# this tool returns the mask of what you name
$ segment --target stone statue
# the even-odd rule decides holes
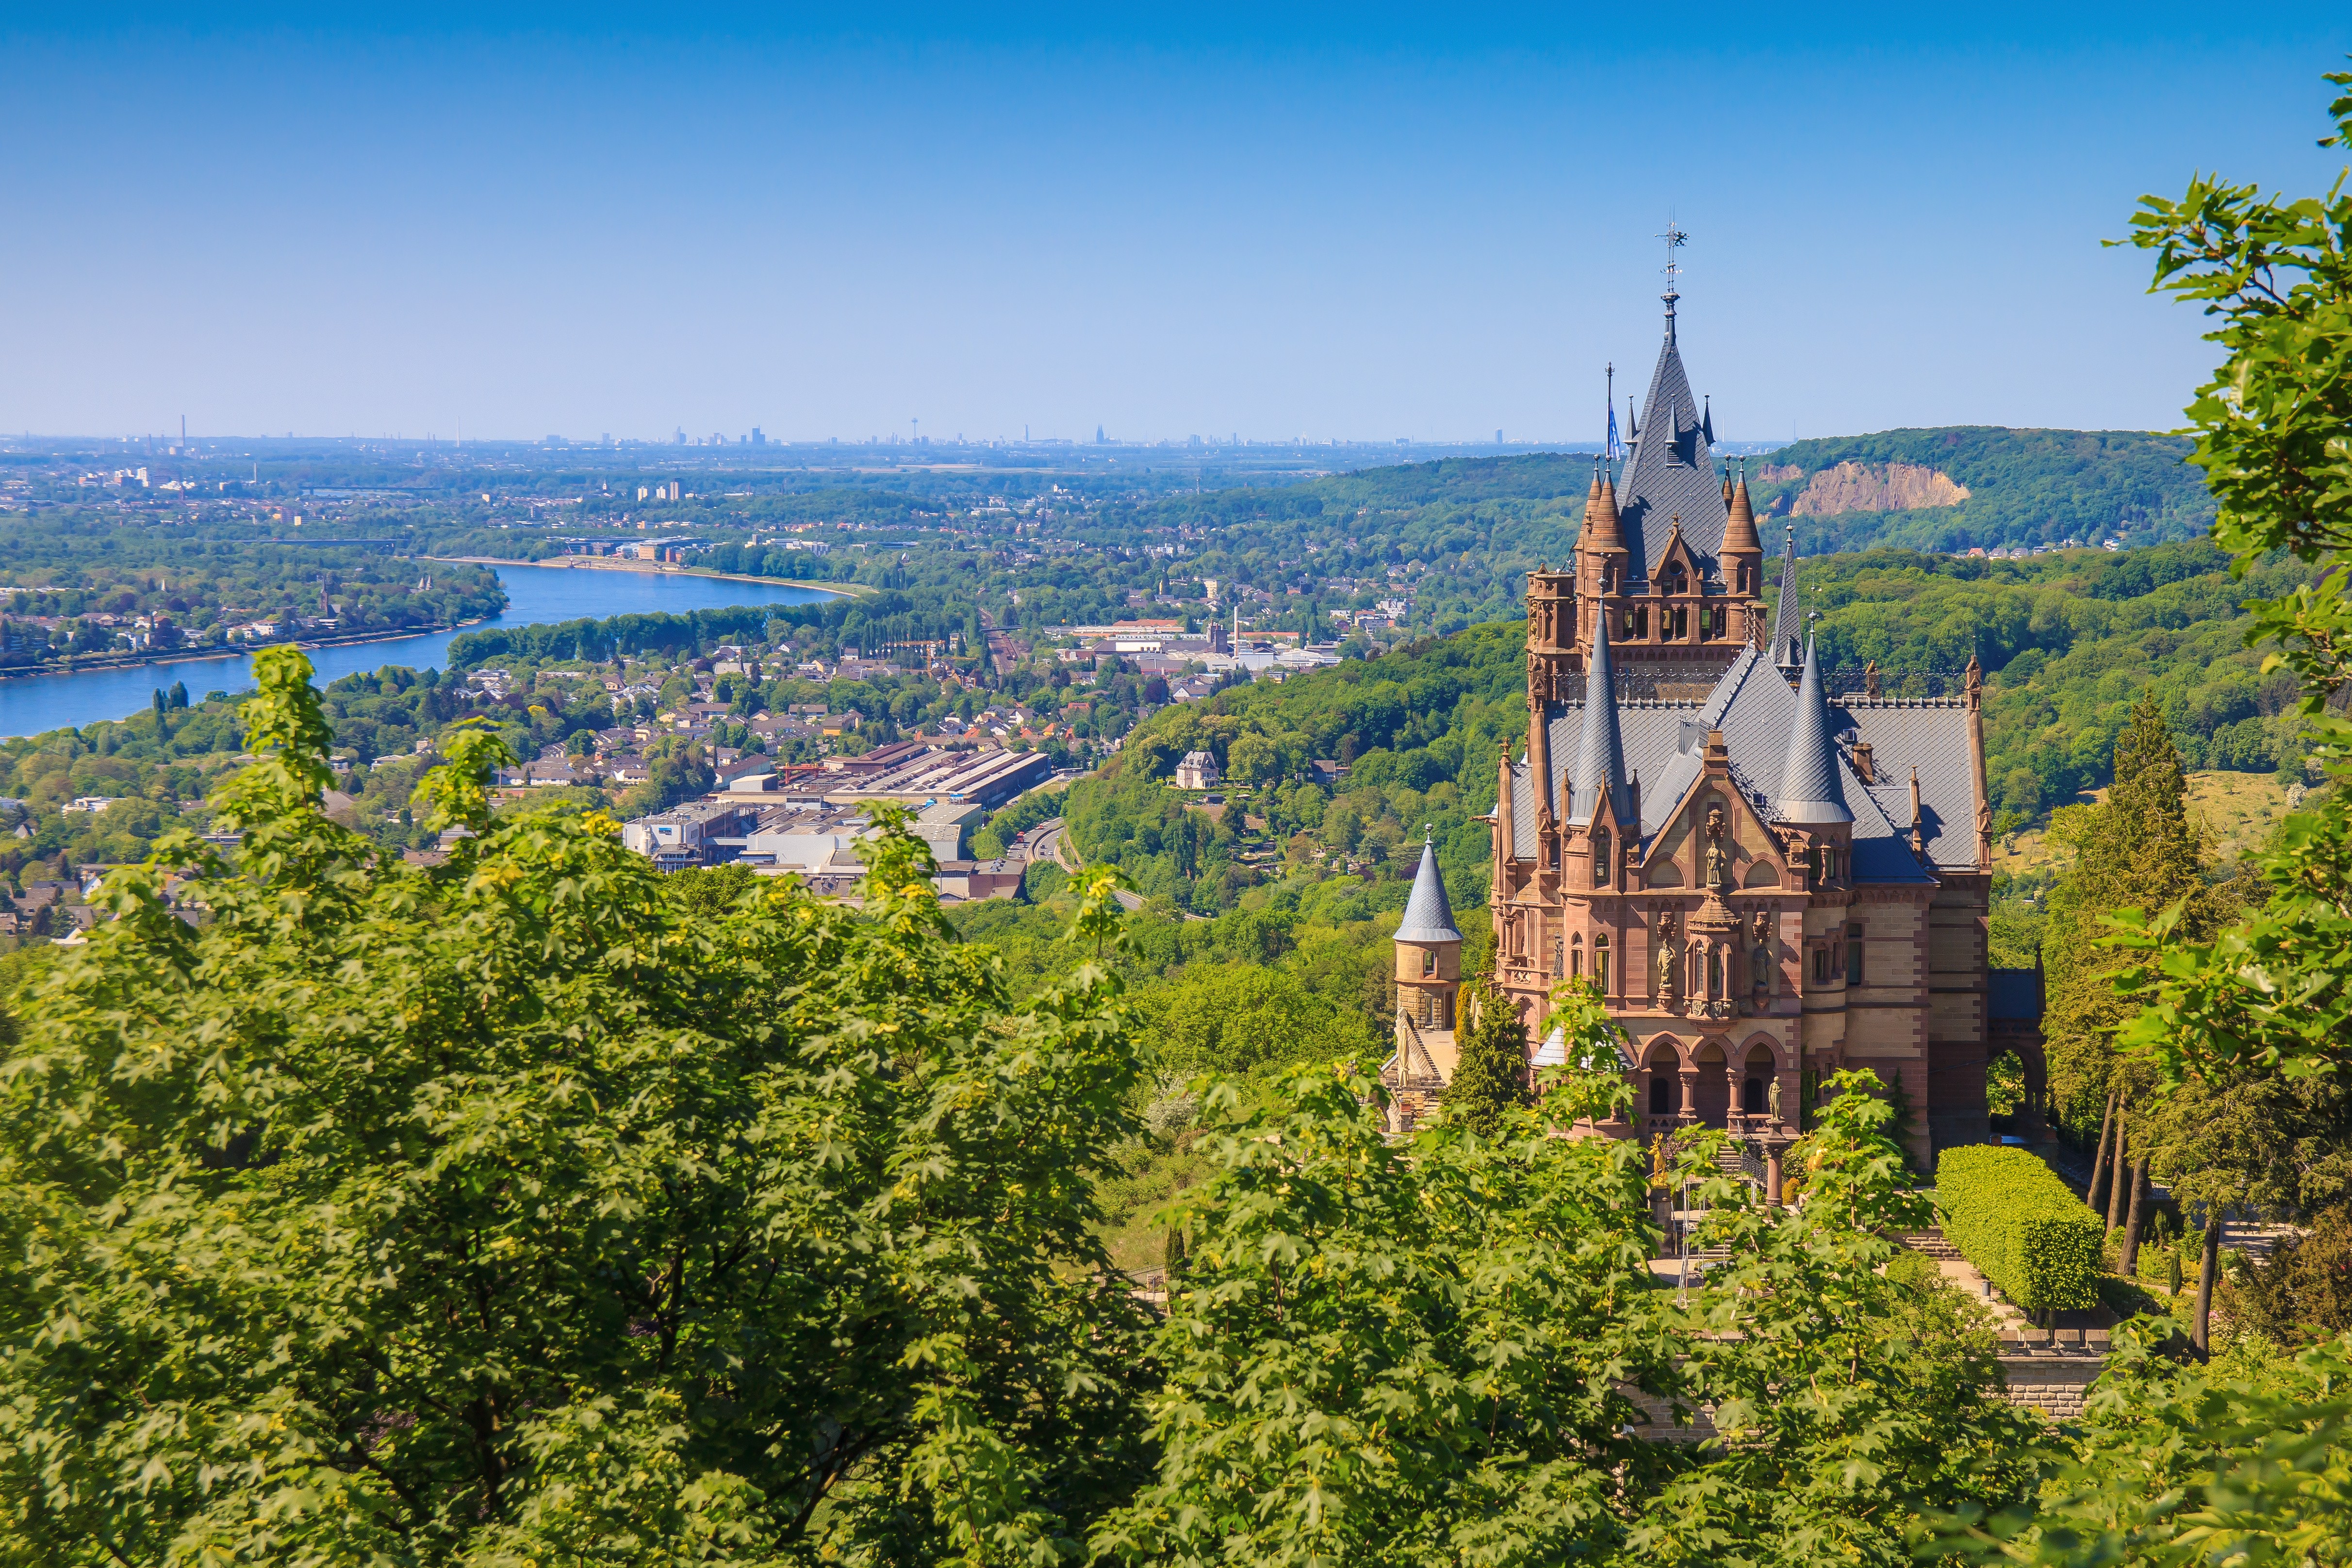
[[[1708,842],[1705,858],[1704,885],[1711,889],[1719,889],[1727,884],[1727,858],[1722,846],[1724,817],[1720,807],[1710,808],[1706,828]]]
[[[1769,917],[1760,913],[1755,917],[1754,929],[1755,943],[1751,954],[1752,986],[1758,990],[1769,989],[1771,983],[1773,963],[1769,937]]]
[[[1777,1125],[1780,1118],[1781,1098],[1781,1086],[1780,1077],[1776,1074],[1770,1081],[1768,1090],[1768,1109],[1770,1120]]]
[[[1674,942],[1674,929],[1671,922],[1663,922],[1659,932],[1656,975],[1658,994],[1663,998],[1674,995],[1677,956]]]

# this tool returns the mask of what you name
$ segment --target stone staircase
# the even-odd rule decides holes
[[[1945,1238],[1939,1227],[1902,1234],[1893,1238],[1900,1245],[1942,1262],[1962,1262],[1962,1255]]]

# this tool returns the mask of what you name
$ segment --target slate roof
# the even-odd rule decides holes
[[[1776,663],[1793,670],[1801,662],[1801,639],[1793,527],[1791,523],[1788,529],[1770,641],[1767,650]]]
[[[1614,696],[1614,675],[1605,615],[1596,617],[1591,665],[1587,677],[1587,690],[1601,694],[1601,700],[1593,712],[1593,721],[1584,726],[1569,795],[1567,821],[1578,824],[1591,823],[1605,792],[1620,822],[1631,816],[1632,795],[1624,762]]]
[[[1869,699],[1853,695],[1832,704],[1832,719],[1840,724],[1840,738],[1848,752],[1855,740],[1870,742],[1877,784],[1868,789],[1883,810],[1908,830],[1910,771],[1916,766],[1919,773],[1925,841],[1929,858],[1939,866],[1973,867],[1976,855],[1977,785],[1969,751],[1969,717],[1963,700],[1956,699]]]
[[[2010,1021],[2039,1021],[2043,1012],[2042,976],[2038,969],[1996,968],[1990,970],[1987,1010],[1989,1019]]]
[[[1681,536],[1700,562],[1703,574],[1720,580],[1717,561],[1729,516],[1712,455],[1706,422],[1692,395],[1678,350],[1675,316],[1670,303],[1665,324],[1665,334],[1625,472],[1617,486],[1622,529],[1630,558],[1645,580],[1663,560],[1671,532],[1671,519],[1679,514]]]
[[[1832,824],[1854,820],[1843,789],[1843,776],[1851,772],[1841,764],[1814,646],[1808,642],[1780,786],[1773,799],[1774,820],[1796,824]]]
[[[1957,700],[1855,700],[1827,705],[1827,724],[1834,740],[1836,784],[1853,817],[1853,876],[1861,883],[1906,884],[1933,880],[1909,849],[1909,769],[1920,768],[1929,862],[1946,869],[1975,868],[1975,795],[1965,706]],[[1615,704],[1625,768],[1641,784],[1643,840],[1655,834],[1703,770],[1707,732],[1723,731],[1732,784],[1768,816],[1773,816],[1797,715],[1797,698],[1770,661],[1752,649],[1743,649],[1704,702],[1622,701]],[[1565,759],[1579,756],[1586,710],[1583,703],[1553,704],[1548,719],[1555,776],[1547,782],[1556,803],[1566,794]],[[1513,767],[1514,856],[1535,858],[1538,784],[1524,756]],[[1864,786],[1847,756],[1852,738],[1871,739],[1878,786]]]
[[[1461,942],[1431,843],[1425,840],[1424,849],[1404,913],[1393,940],[1418,942]]]

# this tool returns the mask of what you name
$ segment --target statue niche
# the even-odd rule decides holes
[[[1720,805],[1710,806],[1706,830],[1707,845],[1705,854],[1703,885],[1712,892],[1729,889],[1728,859],[1723,846],[1725,817]]]

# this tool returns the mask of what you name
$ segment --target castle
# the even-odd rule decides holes
[[[1664,345],[1621,477],[1616,463],[1597,466],[1571,566],[1528,575],[1526,753],[1500,764],[1489,900],[1496,983],[1523,1019],[1531,1065],[1560,1059],[1560,1041],[1545,1037],[1553,987],[1589,979],[1630,1041],[1634,1115],[1582,1131],[1625,1138],[1695,1122],[1777,1139],[1794,1135],[1822,1079],[1839,1068],[1869,1068],[1896,1094],[1912,1159],[1928,1169],[1938,1148],[1989,1140],[1985,1079],[1991,978],[1986,952],[1991,859],[1978,665],[1934,696],[1884,696],[1874,671],[1856,690],[1836,690],[1798,625],[1792,539],[1784,556],[1775,623],[1768,631],[1761,591],[1764,555],[1745,480],[1717,468],[1710,414],[1695,405],[1680,357],[1670,288]],[[1427,1113],[1452,1075],[1461,944],[1433,851],[1425,850],[1397,943],[1397,1050],[1383,1071],[1397,1129]]]

